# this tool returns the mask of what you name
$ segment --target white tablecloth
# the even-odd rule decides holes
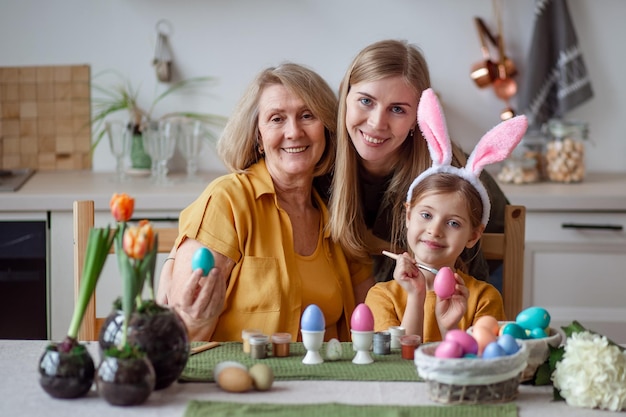
[[[144,405],[129,407],[115,407],[110,405],[93,390],[88,396],[79,399],[65,400],[51,398],[39,385],[38,362],[48,341],[24,341],[0,340],[0,416],[79,416],[83,417],[116,416],[182,416],[189,400],[285,403],[306,403],[337,402],[351,404],[435,405],[429,398],[424,383],[408,382],[301,381],[276,381],[269,392],[225,393],[213,383],[175,383],[166,389],[154,392]],[[521,385],[517,402],[520,417],[581,416],[606,416],[614,413],[570,407],[563,402],[552,402],[552,387],[534,387]],[[94,361],[98,361],[96,343],[90,343],[89,348],[94,356]]]

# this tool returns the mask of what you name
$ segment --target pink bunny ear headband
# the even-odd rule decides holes
[[[482,224],[486,225],[489,219],[491,206],[488,193],[478,177],[485,166],[506,159],[521,140],[526,131],[528,123],[526,116],[518,116],[503,122],[494,127],[483,136],[469,157],[465,168],[458,168],[451,165],[452,157],[452,149],[446,126],[445,119],[438,100],[433,90],[429,88],[422,93],[417,113],[417,118],[420,129],[427,142],[429,151],[433,162],[432,166],[420,174],[413,182],[409,188],[406,201],[410,203],[414,187],[428,176],[438,173],[447,173],[456,175],[466,180],[476,188],[480,195],[483,203],[483,211]]]

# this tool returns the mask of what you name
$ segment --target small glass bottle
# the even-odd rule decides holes
[[[250,351],[250,357],[253,359],[266,359],[267,355],[269,336],[261,334],[256,334],[249,337]]]
[[[288,357],[290,354],[290,343],[292,338],[290,333],[275,333],[271,335],[272,347],[272,355],[275,357]]]
[[[401,357],[405,359],[414,360],[414,353],[421,343],[421,337],[418,335],[405,335],[400,337],[401,349]]]
[[[254,335],[258,335],[263,333],[260,329],[245,329],[243,330],[242,331],[242,340],[243,344],[242,348],[244,353],[250,353],[250,347],[249,338]]]
[[[391,334],[388,332],[382,331],[384,332],[375,332],[373,336],[373,353],[380,355],[386,355],[391,353]]]
[[[550,119],[547,124],[547,130],[550,136],[550,139],[546,146],[546,171],[548,179],[555,182],[571,183],[575,183],[583,181],[585,174],[585,147],[583,141],[587,139],[588,135],[588,127],[586,122],[569,121],[558,119]]]

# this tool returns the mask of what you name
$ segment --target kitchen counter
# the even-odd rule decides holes
[[[96,208],[103,208],[108,210],[109,200],[114,192],[124,192],[135,198],[135,210],[146,210],[180,211],[194,200],[204,189],[208,183],[226,172],[203,172],[198,175],[202,180],[195,182],[185,181],[185,174],[175,174],[168,177],[175,183],[170,186],[155,186],[149,177],[130,177],[129,181],[122,183],[114,182],[115,173],[86,171],[38,171],[16,192],[10,192],[0,193],[0,212],[53,211],[72,211],[73,200],[94,200]]]
[[[169,177],[176,182],[174,186],[156,186],[147,177],[132,177],[130,181],[121,184],[113,182],[114,173],[97,173],[90,171],[38,171],[19,191],[0,193],[0,212],[47,211],[71,211],[73,200],[93,199],[97,207],[107,207],[111,196],[114,192],[125,192],[136,198],[136,210],[180,210],[194,200],[211,180],[226,172],[201,172],[202,182],[185,182],[182,174]],[[525,205],[529,211],[613,211],[626,209],[626,173],[588,173],[584,181],[576,184],[564,184],[547,182],[519,185],[501,183],[500,186],[512,204]]]
[[[520,185],[499,183],[501,188],[512,204],[524,205],[530,211],[626,211],[626,173],[588,173],[583,182],[570,184],[562,183],[544,182]]]

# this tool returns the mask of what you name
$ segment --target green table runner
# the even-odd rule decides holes
[[[325,359],[325,363],[314,365],[306,365],[301,362],[306,352],[302,343],[290,343],[290,357],[272,357],[271,353],[266,359],[253,359],[242,350],[242,342],[228,342],[209,350],[190,356],[185,368],[180,378],[181,382],[214,382],[213,371],[215,365],[223,361],[237,361],[249,367],[256,363],[264,363],[271,367],[277,380],[347,380],[370,381],[421,381],[417,373],[416,367],[413,360],[401,359],[400,350],[394,350],[388,355],[372,355],[374,363],[366,365],[358,365],[351,363],[355,354],[351,343],[342,343],[343,351],[342,358],[336,361],[329,361]],[[319,353],[325,358],[325,352],[326,342]]]
[[[354,417],[410,417],[414,416],[423,417],[517,417],[517,406],[513,403],[492,405],[418,406],[353,405],[334,403],[306,404],[271,404],[267,403],[253,404],[225,402],[201,401],[191,401],[187,406],[184,417],[224,417],[228,416],[235,417],[244,416],[265,417],[326,417],[331,416]]]

